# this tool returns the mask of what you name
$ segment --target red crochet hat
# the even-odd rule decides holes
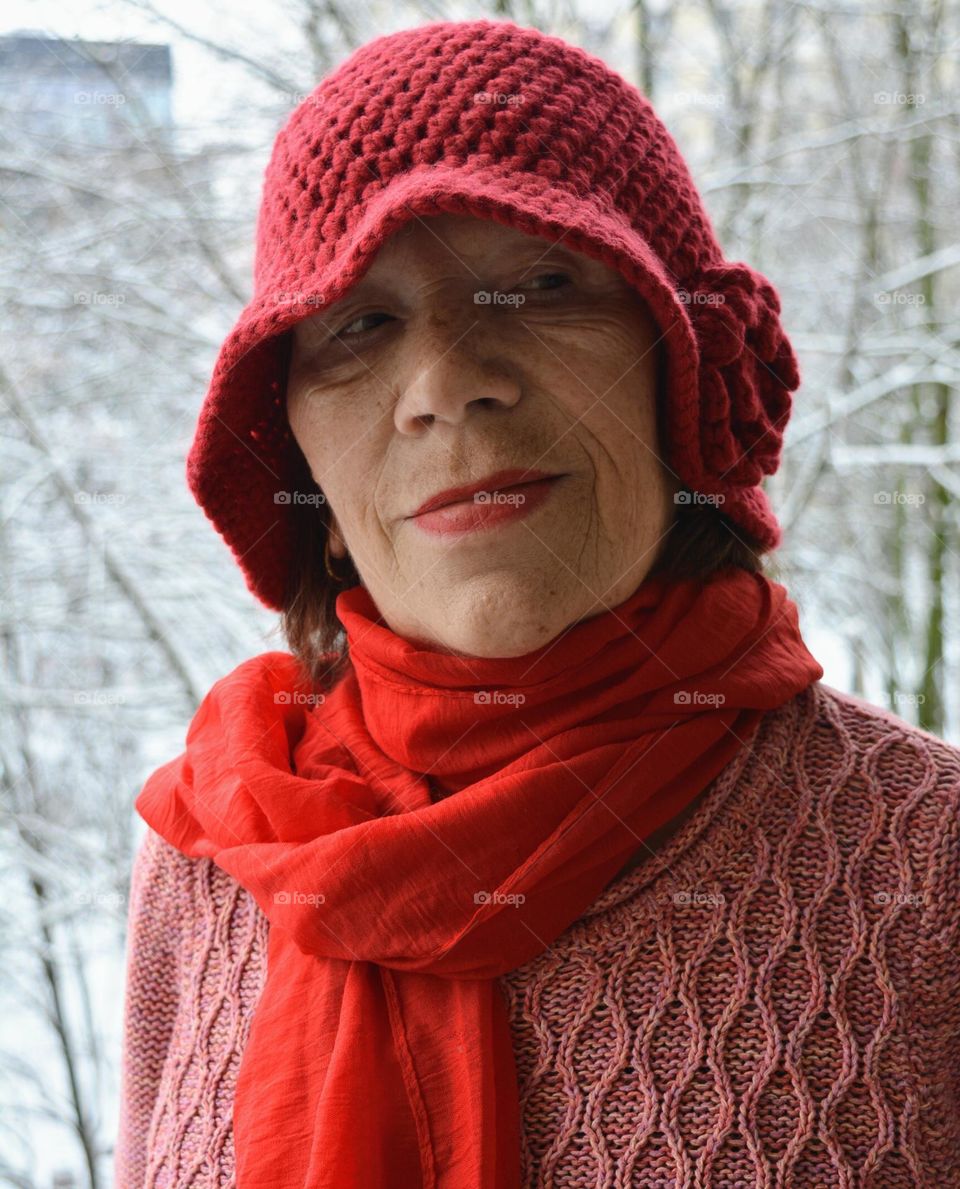
[[[187,462],[188,486],[231,548],[253,593],[268,607],[282,610],[292,567],[294,533],[289,497],[297,452],[284,409],[291,326],[336,301],[361,278],[389,234],[414,217],[453,212],[488,219],[568,245],[618,270],[641,295],[663,334],[667,373],[664,443],[666,460],[689,490],[715,498],[720,510],[765,549],[779,545],[780,529],[760,482],[776,470],[799,373],[794,353],[779,321],[779,296],[767,279],[745,263],[727,263],[678,147],[644,95],[599,59],[560,39],[507,21],[436,22],[374,39],[347,58],[294,110],[277,136],[266,172],[257,230],[254,294],[220,349]]]

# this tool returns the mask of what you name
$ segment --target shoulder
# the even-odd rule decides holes
[[[196,862],[178,850],[148,824],[136,850],[131,872],[130,893],[131,911],[165,908],[179,919],[183,919],[183,912],[189,908],[189,897],[185,891]]]
[[[932,733],[903,720],[893,712],[818,681],[803,695],[807,712],[799,714],[794,769],[806,787],[821,791],[832,798],[846,790],[855,792],[857,803],[865,808],[870,804],[896,816],[890,822],[890,828],[903,834],[928,833],[935,827],[952,828],[960,800],[960,748]]]
[[[197,904],[193,888],[198,862],[183,854],[148,824],[134,856],[131,873],[128,918],[128,944],[132,957],[135,950],[141,965],[145,954],[150,958],[150,965],[158,970],[164,968],[165,977],[180,969],[184,942],[189,935],[197,912]]]
[[[885,888],[897,888],[919,912],[920,935],[933,936],[960,926],[960,748],[863,699],[818,682],[809,691],[809,719],[797,748],[793,771],[802,797],[860,873],[865,887],[874,879],[881,897]]]
[[[255,697],[272,698],[282,702],[295,701],[302,696],[322,690],[327,692],[342,674],[345,656],[335,652],[319,653],[308,661],[290,652],[278,650],[272,650],[249,656],[212,683],[201,704],[201,709],[214,704],[228,706],[239,700]]]
[[[960,748],[878,706],[817,681],[780,707],[766,714],[756,737],[717,784],[733,787],[721,818],[724,839],[734,826],[737,838],[760,834],[788,871],[827,884],[837,896],[843,887],[851,897],[880,905],[887,894],[910,896],[911,916],[919,906],[922,929],[934,928],[932,917],[950,896],[960,870]]]
[[[876,791],[898,800],[908,794],[936,788],[945,793],[960,791],[960,748],[932,733],[907,722],[891,711],[817,681],[809,690],[814,728],[806,748],[808,761],[832,759],[833,763],[850,763],[870,778]]]
[[[893,712],[856,695],[835,688],[819,680],[812,688],[818,696],[821,704],[830,703],[842,714],[865,725],[871,724],[876,729],[904,735],[930,744],[936,749],[942,749],[954,758],[954,762],[960,762],[960,747],[952,744],[940,737],[908,722]]]
[[[197,946],[213,931],[222,917],[254,910],[256,902],[232,877],[209,858],[186,855],[148,825],[136,853],[131,873],[128,927],[141,949],[145,941],[162,951],[173,963],[174,968],[184,973]]]
[[[241,661],[228,672],[212,683],[207,698],[221,691],[262,684],[279,691],[303,684],[307,676],[306,670],[295,655],[286,651],[272,650],[256,654]]]
[[[181,922],[191,919],[204,909],[208,893],[216,893],[219,883],[235,885],[233,877],[216,865],[211,857],[186,855],[152,827],[147,825],[133,862],[130,886],[130,900],[133,907],[154,905],[176,912]]]
[[[960,807],[960,748],[876,705],[817,680],[783,705],[765,713],[755,737],[717,781],[740,791],[735,803],[749,815],[787,830],[800,817],[811,820],[810,840],[822,829],[852,843],[857,826],[867,831],[869,821],[921,845],[933,841],[937,831],[951,831]]]

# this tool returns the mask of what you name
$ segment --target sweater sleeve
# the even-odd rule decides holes
[[[918,1074],[920,1113],[931,1141],[930,1166],[943,1171],[960,1168],[960,778],[949,793],[946,810],[932,832],[932,845],[919,899],[923,915],[923,927],[915,951],[911,981],[914,1017],[919,1025],[913,1054]]]
[[[183,966],[180,953],[185,926],[184,914],[189,905],[189,895],[184,895],[177,876],[183,857],[149,827],[133,861],[127,919],[126,970],[123,1010],[119,1118],[114,1157],[114,1189],[141,1189],[145,1184],[151,1134],[160,1101],[164,1067],[174,1029],[179,998],[178,983]]]

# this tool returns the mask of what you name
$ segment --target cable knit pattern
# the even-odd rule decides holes
[[[187,462],[187,480],[197,501],[230,546],[251,590],[267,607],[282,609],[294,550],[290,491],[297,488],[297,453],[284,408],[290,329],[297,321],[322,314],[363,277],[386,238],[412,218],[451,213],[497,222],[583,252],[620,272],[639,293],[662,332],[669,386],[664,412],[664,450],[670,466],[687,487],[719,497],[720,510],[766,549],[778,545],[781,532],[760,482],[777,469],[793,392],[800,384],[797,360],[779,318],[780,304],[771,282],[746,264],[727,262],[680,149],[646,97],[597,57],[554,36],[506,21],[437,22],[377,37],[351,54],[297,106],[277,135],[265,176],[258,220],[253,294],[220,348]],[[497,288],[489,276],[477,288]]]
[[[766,1187],[888,1189],[960,1189],[960,750],[866,703],[818,683],[763,719],[756,737],[714,781],[690,817],[660,851],[617,879],[541,956],[498,980],[510,1012],[523,1122],[522,1168],[525,1187]],[[115,1162],[117,1189],[234,1185],[231,1106],[238,1065],[265,975],[268,923],[252,898],[211,861],[186,858],[150,830],[136,857],[131,887],[120,1128]]]

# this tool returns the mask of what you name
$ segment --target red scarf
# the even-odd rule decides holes
[[[335,607],[346,631],[353,666],[325,698],[313,696],[289,653],[271,652],[249,659],[212,687],[189,725],[185,752],[149,777],[135,805],[148,824],[187,856],[208,856],[249,890],[270,921],[267,976],[238,1074],[233,1121],[238,1189],[514,1189],[520,1184],[520,1111],[510,1028],[497,977],[533,959],[586,910],[651,832],[685,808],[749,740],[764,711],[778,707],[824,674],[800,638],[797,609],[780,584],[730,568],[705,584],[648,579],[619,607],[574,625],[552,642],[521,658],[471,659],[414,646],[388,629],[362,586],[340,593]],[[423,774],[429,772],[459,792],[434,802]]]

